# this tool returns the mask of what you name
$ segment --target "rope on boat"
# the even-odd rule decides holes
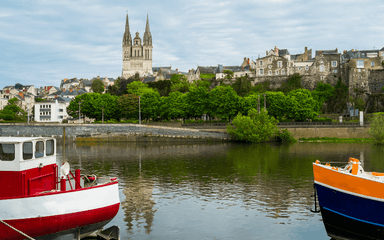
[[[19,230],[10,225],[2,220],[0,220],[0,222],[4,224],[12,229],[17,232],[31,240],[35,240],[35,239],[31,237]]]

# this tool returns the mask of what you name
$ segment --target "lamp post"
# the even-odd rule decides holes
[[[141,96],[139,96],[139,123],[141,126],[141,113],[140,100]]]
[[[102,106],[102,125],[104,122],[104,106]]]
[[[81,114],[81,111],[80,104],[83,102],[79,101],[78,105],[79,103],[79,124],[81,124],[81,116],[80,118]]]

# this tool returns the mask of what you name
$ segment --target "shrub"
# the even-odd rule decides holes
[[[233,120],[233,127],[229,123],[227,126],[227,132],[237,141],[249,142],[253,143],[266,142],[278,132],[277,125],[278,121],[273,117],[269,116],[266,110],[264,109],[258,114],[256,109],[252,108],[248,113],[248,116],[243,116],[240,112]]]
[[[327,117],[322,117],[324,118],[315,118],[314,117],[313,122],[332,122],[332,119]]]
[[[281,129],[283,130],[279,130],[277,134],[277,138],[279,142],[297,142],[297,141],[287,129]]]
[[[377,144],[384,144],[384,113],[380,112],[381,113],[375,113],[371,119],[370,128],[367,132],[370,135],[374,138],[374,142]]]

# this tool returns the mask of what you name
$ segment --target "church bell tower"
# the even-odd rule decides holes
[[[140,77],[150,76],[149,75],[153,74],[152,69],[152,38],[151,33],[149,28],[149,24],[148,13],[147,15],[145,33],[144,31],[143,42],[141,39],[137,31],[133,40],[130,33],[128,15],[127,13],[126,18],[126,23],[125,30],[123,38],[122,46],[123,54],[123,61],[122,78],[126,79],[131,77],[138,73]]]

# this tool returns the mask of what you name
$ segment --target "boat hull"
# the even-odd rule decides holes
[[[102,227],[114,218],[119,209],[120,203],[118,193],[118,185],[116,181],[105,185],[63,192],[58,192],[50,194],[37,195],[29,197],[5,199],[0,200],[0,214],[5,222],[32,237],[39,239],[72,239],[79,234],[83,234],[90,233]],[[15,231],[0,223],[0,239],[24,239],[24,237]]]
[[[373,239],[384,239],[384,227],[371,224],[367,223],[357,220],[351,218],[329,210],[322,207],[320,207],[323,220],[327,233],[332,239],[342,239],[342,240],[346,239],[350,240],[354,239],[358,240]]]

